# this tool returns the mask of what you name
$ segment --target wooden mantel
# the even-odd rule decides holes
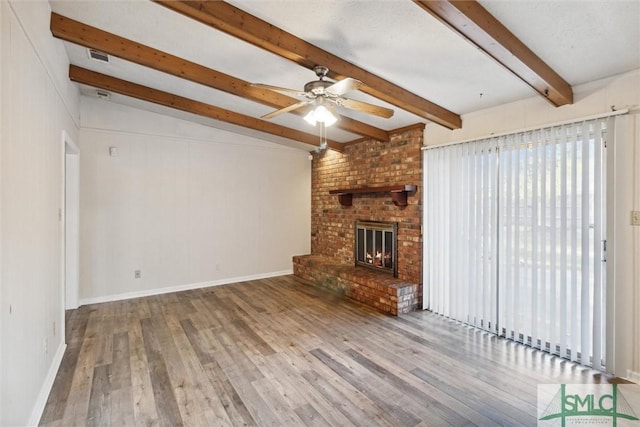
[[[338,195],[338,200],[342,206],[352,206],[352,198],[353,194],[390,193],[394,204],[401,207],[407,206],[407,199],[408,193],[415,192],[417,187],[412,184],[407,184],[401,185],[375,187],[368,187],[345,189],[331,190],[329,194],[334,195]]]

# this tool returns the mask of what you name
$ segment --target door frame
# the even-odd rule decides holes
[[[64,310],[77,308],[79,299],[79,171],[79,149],[67,132],[63,130],[62,135],[62,206],[60,216],[63,233],[63,248],[62,277],[64,286],[63,299]]]

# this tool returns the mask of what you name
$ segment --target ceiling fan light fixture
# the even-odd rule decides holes
[[[319,105],[315,110],[315,117],[317,122],[323,122],[326,126],[330,126],[337,121],[337,117],[330,109],[323,105]]]
[[[315,126],[317,122],[324,123],[325,126],[330,126],[334,124],[337,120],[336,115],[328,108],[324,105],[320,104],[310,111],[303,119],[313,126]]]
[[[315,109],[313,109],[310,111],[304,116],[304,120],[311,125],[314,126],[316,125],[315,113]]]

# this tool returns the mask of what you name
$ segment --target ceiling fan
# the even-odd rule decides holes
[[[263,119],[269,119],[284,113],[308,106],[313,107],[305,117],[306,121],[313,125],[319,122],[329,126],[337,121],[338,114],[334,106],[338,106],[363,112],[385,118],[390,118],[395,111],[387,108],[352,99],[342,97],[346,92],[357,90],[364,84],[360,81],[352,78],[346,78],[336,82],[324,80],[329,70],[326,66],[314,66],[314,71],[318,79],[305,84],[303,91],[284,88],[263,84],[253,84],[253,86],[264,88],[283,93],[303,96],[308,99],[272,112],[262,116]]]

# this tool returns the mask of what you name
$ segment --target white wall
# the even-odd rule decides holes
[[[292,269],[291,256],[310,251],[310,163],[308,153],[145,111],[83,96],[81,100],[80,162],[81,182],[80,303],[109,300],[289,273]],[[109,157],[109,147],[117,147],[118,157]],[[134,270],[141,270],[142,278],[134,278]]]
[[[428,124],[425,130],[425,145],[436,145],[469,140],[475,138],[559,122],[575,118],[580,118],[591,115],[609,112],[614,105],[617,110],[639,107],[640,89],[638,82],[640,78],[640,69],[617,76],[574,87],[574,104],[556,108],[540,96],[533,96],[529,99],[479,111],[462,116],[462,128],[452,131],[435,124]]]
[[[75,139],[78,135],[78,91],[67,79],[68,64],[62,43],[51,38],[48,25],[50,10],[48,2],[1,2],[1,63],[0,67],[2,116],[0,147],[0,309],[1,328],[0,369],[0,425],[23,425],[37,423],[64,350],[64,318],[62,266],[63,230],[59,215],[63,200],[62,187],[63,149],[61,134],[64,129]]]
[[[3,296],[3,276],[2,272],[3,248],[3,236],[2,232],[3,228],[3,199],[0,192],[0,384],[4,384],[4,356],[3,344],[4,340],[4,311],[6,306]],[[8,82],[5,78],[6,71],[5,70],[6,66],[0,63],[0,168],[3,163],[2,151],[3,153],[3,143],[5,136],[5,123],[8,118],[5,118],[4,98],[6,98],[5,94],[8,94]],[[7,7],[3,0],[0,4],[0,58],[7,56],[10,48],[10,38],[6,37],[9,19],[8,13],[4,11]],[[3,398],[3,392],[0,387],[0,423],[4,423]],[[3,189],[2,180],[3,175],[0,169],[0,191]]]
[[[555,109],[540,96],[463,116],[463,128],[455,131],[449,131],[437,125],[428,125],[425,131],[425,145],[437,145],[458,142],[523,129],[610,112],[613,106],[616,110],[630,109],[631,113],[626,119],[626,143],[614,145],[614,213],[616,225],[613,235],[615,239],[613,259],[608,255],[607,268],[613,268],[615,277],[614,322],[613,344],[615,349],[614,371],[616,375],[630,378],[636,381],[640,380],[640,227],[631,227],[630,222],[630,210],[640,210],[640,69],[629,73],[587,84],[574,88],[574,104]]]

